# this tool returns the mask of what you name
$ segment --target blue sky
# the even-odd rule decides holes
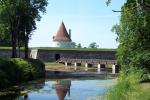
[[[88,45],[92,42],[96,42],[100,47],[101,48],[116,48],[118,45],[115,40],[117,36],[113,33],[111,31],[112,26],[118,23],[119,23],[119,19],[120,13],[115,13],[111,11],[114,10],[120,10],[120,9],[124,2],[124,0],[112,0],[112,4],[111,5],[107,7],[105,3],[107,1],[105,0],[49,0],[49,5],[48,3],[46,14],[42,15],[42,18],[40,22],[37,22],[37,30],[35,30],[29,44],[30,47],[50,47],[52,44],[52,37],[57,31],[62,21],[63,20],[67,30],[71,29],[72,31],[72,40],[78,44],[79,42],[84,47],[88,47]]]

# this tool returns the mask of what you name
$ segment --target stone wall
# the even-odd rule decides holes
[[[63,58],[63,57],[65,58],[80,59],[96,59],[111,60],[115,60],[116,58],[116,52],[114,51],[86,51],[70,50],[44,50],[40,49],[38,50],[37,51],[36,58],[41,60],[44,61],[56,61],[56,60],[58,57]],[[0,57],[11,57],[11,50],[4,50],[0,49]],[[25,52],[21,51],[21,57],[24,57],[24,53]],[[30,53],[29,55],[31,55]],[[32,50],[31,51],[32,53]]]
[[[80,59],[96,59],[111,60],[115,60],[116,58],[116,52],[114,51],[86,51],[70,50],[38,50],[37,57],[37,59],[39,59],[43,61],[55,61],[59,55],[61,59],[62,58],[64,57],[65,58]]]
[[[6,49],[0,49],[0,57],[7,57],[5,58],[11,57],[12,54],[12,50]],[[20,57],[22,57],[23,59],[24,55],[24,51],[22,49],[20,52]],[[19,52],[16,53],[19,55]]]

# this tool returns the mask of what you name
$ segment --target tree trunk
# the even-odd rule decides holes
[[[19,59],[20,57],[20,53],[21,49],[20,51],[20,46],[18,46],[18,50],[19,54],[18,52]]]
[[[16,58],[17,56],[16,43],[16,35],[14,31],[10,32],[12,33],[11,39],[12,43],[12,58]]]
[[[20,37],[19,31],[17,37],[18,35],[18,42],[17,40],[18,44],[18,56],[20,59],[20,52],[21,42],[20,44],[21,41],[19,37]]]
[[[25,40],[25,58],[29,59],[28,58],[28,52],[29,48],[28,47],[28,35],[26,33]]]

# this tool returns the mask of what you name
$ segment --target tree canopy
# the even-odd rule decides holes
[[[25,46],[26,55],[27,57],[28,49],[28,42],[32,32],[36,29],[36,21],[40,21],[41,17],[40,14],[42,13],[40,12],[45,13],[47,4],[48,3],[47,0],[0,0],[0,34],[4,34],[4,36],[9,34],[10,38],[11,36],[12,51],[12,57],[17,57],[16,48],[17,44],[17,40],[19,44],[22,40],[22,42]]]
[[[93,42],[89,44],[89,48],[98,48],[100,46],[95,42]]]
[[[121,11],[121,15],[120,22],[119,24],[114,26],[112,30],[118,35],[117,40],[120,44],[119,45],[117,54],[118,62],[122,67],[122,69],[128,70],[130,67],[134,67],[143,69],[149,73],[150,73],[150,33],[150,1],[146,0],[126,0],[126,3],[122,6]]]
[[[77,48],[82,48],[81,44],[80,42],[77,46]]]

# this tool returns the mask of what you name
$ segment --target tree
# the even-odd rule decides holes
[[[117,51],[118,51],[117,54],[118,63],[121,65],[122,69],[127,70],[132,67],[134,67],[146,70],[149,74],[150,72],[150,67],[149,69],[150,63],[149,64],[150,58],[150,44],[149,46],[150,40],[150,1],[142,0],[143,1],[135,0],[127,0],[125,4],[122,6],[121,13],[121,17],[120,22],[119,24],[114,26],[113,29],[117,35],[118,35],[117,40],[120,44]]]
[[[19,17],[17,15],[17,7],[18,3],[13,0],[12,1],[10,0],[0,0],[0,24],[5,26],[4,29],[5,30],[9,30],[10,34],[11,33],[12,49],[12,57],[16,57],[17,53],[16,52],[16,36],[18,25],[18,21]]]
[[[26,1],[22,4],[26,4],[25,5],[22,12],[25,12],[21,14],[24,19],[23,18],[22,25],[22,30],[20,30],[24,32],[24,38],[25,42],[24,40],[25,48],[25,58],[28,58],[28,46],[29,40],[32,34],[31,34],[36,28],[36,21],[40,21],[41,18],[40,13],[40,12],[45,13],[46,9],[45,8],[47,4],[47,0],[40,0],[32,1],[34,0],[29,0],[28,2]]]
[[[100,46],[95,42],[91,42],[93,43],[89,44],[89,48],[98,48]]]
[[[19,41],[24,41],[25,47],[25,58],[28,58],[28,45],[29,37],[30,37],[32,32],[36,29],[36,21],[40,21],[41,18],[40,13],[40,12],[45,13],[45,8],[47,4],[47,0],[0,0],[0,24],[3,25],[8,26],[4,28],[6,29],[4,30],[9,30],[11,36],[12,48],[12,57],[17,57],[16,47],[17,45],[17,39],[19,44]]]
[[[82,48],[81,44],[80,42],[77,46],[77,48]]]
[[[0,24],[0,46],[11,46],[10,36],[8,30],[5,30],[5,27],[7,26]]]
[[[73,41],[71,45],[73,49],[74,48],[76,47],[76,43],[74,42]]]

